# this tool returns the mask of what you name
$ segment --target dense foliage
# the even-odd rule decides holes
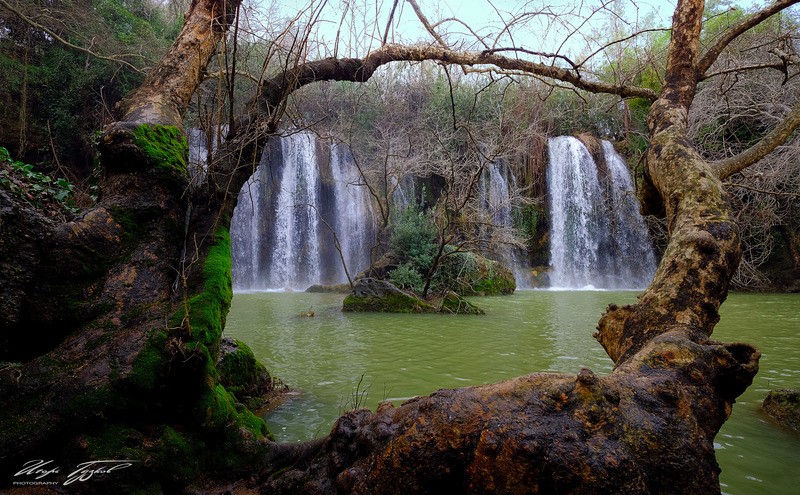
[[[431,218],[438,221],[439,236],[450,233],[462,240],[480,235],[472,202],[456,208],[457,199],[476,194],[468,180],[494,159],[507,160],[517,179],[514,215],[516,232],[500,244],[526,243],[532,265],[546,264],[546,137],[585,132],[612,140],[626,156],[639,186],[644,181],[643,156],[648,144],[646,118],[650,105],[649,100],[592,94],[510,74],[473,73],[432,63],[385,65],[368,83],[322,82],[295,92],[277,114],[292,129],[306,126],[348,144],[379,211],[381,240],[400,216],[392,215],[393,196],[407,176],[421,179],[428,187],[415,198],[432,209]],[[94,133],[113,118],[117,104],[134,87],[178,32],[187,1],[123,0],[36,1],[12,2],[34,25],[7,11],[0,11],[0,98],[20,103],[0,108],[0,144],[47,176],[70,179],[81,194],[95,185],[92,162]],[[773,17],[742,37],[714,66],[719,75],[703,82],[692,110],[692,137],[706,158],[712,161],[735,155],[761,139],[797,100],[799,79],[786,70],[767,69],[725,73],[732,68],[761,64],[751,47],[767,46],[791,53],[797,52],[797,38],[782,34],[797,32],[798,20],[791,11]],[[307,42],[314,28],[291,20],[273,18],[262,26],[254,15],[225,40],[187,114],[187,125],[204,129],[210,151],[253,93],[255,82],[313,56]],[[745,261],[735,280],[742,287],[767,286],[788,267],[795,269],[800,215],[797,209],[799,140],[797,136],[756,167],[731,179],[728,185],[745,238]],[[610,14],[606,25],[599,26],[590,50],[618,38],[626,41],[609,45],[600,56],[591,56],[581,69],[596,80],[632,84],[660,91],[670,31],[656,29],[655,21],[644,19],[636,26],[626,25]],[[706,47],[747,12],[724,1],[708,2],[702,42]],[[395,274],[411,286],[417,281],[405,268]],[[425,263],[407,262],[414,272],[425,273]],[[636,29],[649,31],[632,37]]]
[[[0,107],[0,144],[43,171],[74,179],[84,179],[92,172],[93,136],[105,124],[114,120],[116,104],[141,82],[147,67],[152,66],[174,39],[180,26],[180,19],[170,14],[161,3],[150,0],[102,0],[54,1],[37,0],[15,3],[15,7],[35,25],[25,22],[13,13],[0,9],[0,99],[18,104]]]

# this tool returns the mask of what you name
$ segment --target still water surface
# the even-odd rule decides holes
[[[265,418],[279,441],[301,440],[327,434],[336,418],[355,404],[373,409],[382,400],[400,401],[437,390],[489,383],[537,371],[575,372],[587,366],[599,374],[611,372],[612,362],[591,335],[601,313],[609,303],[634,303],[635,292],[581,292],[521,291],[511,296],[475,299],[487,312],[487,316],[408,315],[340,312],[342,295],[271,292],[235,294],[224,335],[245,341],[273,374],[299,392]],[[760,410],[761,402],[769,389],[800,388],[800,295],[732,294],[722,308],[722,320],[715,330],[715,338],[724,341],[742,341],[756,344],[763,354],[756,380],[735,405],[733,415],[716,438],[717,456],[722,469],[722,492],[732,495],[786,495],[800,493],[800,434],[774,425]],[[297,316],[313,310],[315,317]]]

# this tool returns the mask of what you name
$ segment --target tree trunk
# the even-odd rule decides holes
[[[120,492],[149,480],[149,490],[178,491],[201,473],[244,477],[231,488],[269,493],[720,493],[712,440],[757,371],[759,352],[747,344],[722,344],[709,339],[740,257],[739,240],[718,177],[686,138],[686,114],[702,72],[697,61],[703,0],[678,1],[664,89],[651,109],[647,173],[664,201],[671,240],[654,280],[635,306],[610,307],[599,323],[597,338],[617,365],[610,375],[599,378],[586,368],[576,375],[538,373],[487,386],[443,391],[393,407],[383,404],[375,413],[360,409],[343,415],[326,438],[303,444],[280,445],[265,441],[266,427],[223,388],[216,366],[220,337],[231,298],[229,224],[239,188],[253,172],[259,153],[277,122],[264,120],[292,90],[321,78],[365,81],[380,65],[393,61],[437,59],[447,63],[486,64],[552,77],[591,91],[654,98],[652,91],[601,84],[552,66],[541,66],[489,52],[462,54],[438,47],[383,47],[364,59],[327,60],[299,66],[265,82],[248,115],[220,149],[203,185],[189,190],[185,167],[186,141],[180,130],[181,116],[219,37],[225,32],[238,1],[193,0],[180,40],[128,103],[126,118],[107,129],[102,138],[103,196],[97,207],[65,225],[30,218],[15,204],[19,232],[38,227],[44,231],[0,245],[0,253],[24,262],[18,274],[7,261],[0,269],[21,308],[3,306],[3,334],[27,333],[33,337],[7,339],[2,359],[21,362],[0,370],[0,479],[9,480],[25,461],[39,457],[65,460],[136,459],[142,463],[107,479]],[[111,489],[100,481],[85,487],[100,491]]]
[[[145,479],[150,491],[176,490],[204,470],[242,472],[265,455],[267,427],[219,384],[222,378],[216,368],[220,338],[231,297],[229,215],[221,215],[218,206],[189,191],[186,138],[181,129],[182,115],[240,0],[193,0],[184,27],[171,50],[127,103],[126,116],[103,132],[100,145],[103,174],[99,204],[73,221],[58,225],[28,218],[22,226],[41,225],[49,230],[17,240],[4,238],[0,250],[24,264],[0,264],[23,305],[2,318],[4,339],[3,360],[20,362],[0,370],[0,479],[8,483],[27,460],[46,457],[64,465],[98,459],[136,459],[141,467],[80,488],[84,490],[130,492]],[[29,248],[31,260],[23,259],[18,248]],[[25,217],[22,205],[12,204],[8,207]]]
[[[665,88],[650,113],[651,146],[647,158],[647,169],[666,206],[671,240],[654,280],[637,305],[610,308],[600,321],[597,337],[617,366],[611,375],[599,378],[586,368],[577,375],[535,374],[488,386],[438,392],[429,397],[410,400],[396,409],[386,404],[375,413],[355,410],[340,419],[324,442],[309,446],[276,448],[260,488],[271,493],[584,493],[720,493],[718,470],[712,440],[730,414],[734,399],[746,389],[757,371],[760,352],[746,344],[720,344],[709,339],[740,257],[739,241],[719,179],[686,138],[686,117],[698,79],[696,64],[703,5],[701,0],[680,0],[675,13]]]

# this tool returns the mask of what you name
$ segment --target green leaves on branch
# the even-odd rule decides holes
[[[423,274],[430,269],[436,253],[437,229],[430,214],[417,206],[411,206],[399,213],[393,227],[389,245],[391,251],[402,264],[406,264]]]
[[[55,202],[69,212],[73,212],[72,195],[74,185],[64,178],[52,178],[35,170],[33,165],[14,160],[6,148],[0,146],[0,189],[6,189],[36,206],[42,206],[43,204]]]

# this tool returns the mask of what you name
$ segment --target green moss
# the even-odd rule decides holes
[[[171,318],[169,327],[185,329],[182,338],[183,352],[194,360],[190,375],[198,389],[183,382],[171,384],[180,388],[170,392],[181,395],[181,404],[188,407],[181,420],[184,430],[166,428],[155,448],[155,464],[159,473],[164,473],[167,483],[177,487],[203,470],[237,470],[257,465],[265,456],[266,445],[263,440],[271,434],[264,421],[245,408],[231,392],[221,383],[217,365],[221,335],[232,296],[230,237],[226,229],[220,228],[214,234],[203,268],[203,291],[189,298]],[[154,334],[134,364],[134,371],[128,380],[141,390],[151,389],[166,381],[170,370],[165,368],[173,357],[166,355],[169,336],[163,330]],[[242,344],[239,350],[220,363],[223,377],[231,377],[231,385],[244,387],[249,378],[266,371],[255,359],[251,350]],[[184,462],[189,458],[193,464],[181,467],[174,459]]]
[[[160,330],[153,332],[150,336],[146,345],[139,354],[134,362],[132,371],[126,381],[138,389],[146,392],[154,390],[162,380],[166,373],[170,358],[166,351],[168,337],[166,332]]]
[[[109,212],[115,221],[119,224],[122,229],[121,239],[124,251],[136,241],[142,238],[146,232],[145,229],[146,222],[138,218],[132,211],[116,206],[110,206]]]
[[[175,484],[185,483],[196,477],[200,473],[202,456],[198,454],[202,451],[204,445],[192,437],[177,431],[169,426],[165,426],[154,452],[155,461],[161,467],[160,471],[169,477],[170,481]]]
[[[513,274],[506,268],[493,261],[484,259],[481,268],[481,276],[472,284],[471,288],[474,293],[480,295],[489,295],[512,294],[516,289],[516,283]]]
[[[158,125],[142,124],[134,130],[135,143],[147,156],[155,169],[170,176],[186,177],[188,173],[187,163],[188,151],[188,143],[186,137],[178,127]]]
[[[65,410],[66,418],[75,420],[84,419],[89,415],[98,415],[102,411],[107,411],[124,407],[123,399],[113,386],[109,384],[88,391],[84,393],[71,398]]]
[[[221,385],[217,385],[208,390],[198,401],[195,407],[194,415],[196,422],[205,429],[212,430],[222,430],[236,415],[236,399]]]
[[[206,462],[209,468],[224,472],[237,471],[247,471],[261,462],[268,448],[263,439],[273,437],[263,420],[255,415],[245,407],[237,402],[234,396],[221,385],[217,385],[212,388],[198,401],[194,413],[195,419],[216,441],[208,451],[209,456]]]
[[[142,459],[143,455],[141,448],[143,435],[135,429],[127,425],[117,424],[108,424],[95,434],[89,435],[85,438],[88,450],[89,457],[93,459],[117,459],[121,458]]]
[[[382,297],[358,297],[351,294],[343,300],[343,311],[350,312],[379,312],[402,313],[416,313],[437,312],[436,308],[426,302],[406,294],[388,294]]]
[[[221,228],[216,231],[204,265],[204,287],[203,292],[190,298],[184,309],[173,316],[172,323],[175,327],[184,321],[184,316],[188,316],[187,322],[192,340],[201,343],[211,350],[218,347],[233,294],[232,289],[232,284],[230,236],[226,229]]]
[[[257,361],[251,349],[244,343],[240,341],[233,341],[235,348],[232,352],[223,353],[217,365],[220,381],[238,400],[243,401],[245,395],[249,394],[266,375],[268,380],[267,370],[261,363]]]

